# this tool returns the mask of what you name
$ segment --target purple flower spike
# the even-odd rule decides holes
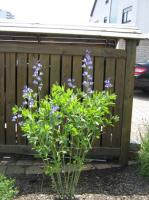
[[[93,92],[92,88],[93,84],[93,77],[91,72],[93,69],[93,64],[92,59],[90,55],[90,52],[87,50],[86,49],[84,60],[83,58],[83,63],[82,68],[84,68],[84,71],[82,75],[84,78],[83,85],[85,88],[86,93],[88,94],[92,94]]]
[[[42,66],[39,61],[36,63],[37,64],[33,66],[34,74],[33,72],[34,81],[33,79],[33,84],[38,86],[38,90],[41,90],[43,85],[44,84],[40,84],[42,83],[42,78],[41,77],[43,74],[42,70]]]

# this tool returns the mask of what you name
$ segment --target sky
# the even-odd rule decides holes
[[[0,9],[9,11],[10,12],[14,15],[15,15],[15,20],[23,22],[29,22],[49,24],[78,24],[87,23],[89,20],[90,14],[94,1],[95,0],[0,0]]]

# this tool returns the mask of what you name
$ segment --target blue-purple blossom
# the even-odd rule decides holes
[[[75,79],[70,79],[70,77],[67,81],[67,83],[68,87],[74,89],[76,87],[74,83],[75,81]]]
[[[33,92],[33,90],[25,85],[23,89],[23,96],[29,96],[27,95]]]
[[[22,102],[22,105],[25,106],[29,103],[25,100],[25,101]]]
[[[32,108],[34,104],[34,100],[32,96],[33,90],[30,88],[26,86],[24,86],[23,91],[23,96],[24,100],[22,104],[23,107],[27,105],[30,107],[28,108]]]
[[[113,87],[113,86],[110,81],[110,79],[106,79],[108,80],[105,80],[105,88],[109,89]]]
[[[88,74],[87,70],[86,72],[85,70],[82,75],[85,76],[89,75]]]
[[[12,118],[12,121],[15,122],[16,122],[18,118],[17,115],[18,114],[14,114]]]
[[[83,63],[82,67],[84,67],[85,66],[89,68],[87,69],[93,69],[93,64],[90,54],[91,53],[87,50],[86,49],[84,60],[83,58]]]
[[[59,108],[59,106],[57,106],[53,105],[51,109],[51,110],[50,114],[54,114]]]
[[[32,108],[34,104],[34,100],[32,99],[31,99],[28,104],[29,108]]]
[[[87,89],[87,94],[93,94],[95,92],[90,88]]]
[[[21,117],[22,119],[22,115],[17,113],[15,113],[12,118],[12,121],[15,122],[19,120]]]

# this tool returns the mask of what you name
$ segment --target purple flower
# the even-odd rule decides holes
[[[83,63],[82,68],[86,68],[86,65],[84,64]]]
[[[88,86],[88,82],[87,81],[83,81],[83,84],[86,88]]]
[[[23,96],[24,100],[22,104],[23,107],[27,105],[29,106],[29,108],[33,107],[34,103],[34,100],[32,94],[33,96],[32,92],[33,94],[33,90],[32,89],[27,87],[28,86],[24,86],[23,91]]]
[[[50,114],[54,114],[59,108],[59,106],[52,105]]]
[[[92,79],[94,78],[90,75],[87,75],[87,79],[90,81],[94,80]]]
[[[12,118],[12,121],[15,122],[16,122],[18,118],[17,115],[18,114],[14,114]]]
[[[94,82],[90,81],[89,80],[89,85],[92,86],[93,86]]]
[[[32,108],[34,105],[34,100],[32,99],[28,102],[29,108]]]
[[[33,80],[33,84],[36,85],[38,85],[38,81],[37,80]]]
[[[85,76],[89,75],[88,74],[87,70],[86,72],[85,70],[82,75]]]
[[[27,105],[28,103],[26,100],[22,102],[23,107]]]
[[[113,87],[113,86],[110,81],[110,79],[108,79],[104,81],[105,83],[105,88],[109,89]]]
[[[74,85],[75,79],[70,79],[70,77],[67,81],[68,87],[73,89],[77,86]]]
[[[34,91],[30,88],[26,86],[24,86],[23,91],[23,95],[28,95],[28,94],[33,92]]]
[[[21,118],[22,118],[22,115],[17,113],[15,113],[12,118],[12,121],[15,122]]]
[[[93,69],[93,64],[90,54],[91,53],[87,50],[86,50],[84,59],[83,60],[83,66],[85,66],[89,69]]]
[[[93,94],[95,92],[90,88],[87,89],[87,94]]]

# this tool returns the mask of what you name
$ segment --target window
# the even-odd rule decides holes
[[[109,3],[109,0],[106,0],[105,3],[105,4]]]
[[[132,6],[128,7],[124,9],[123,8],[122,17],[122,23],[127,23],[131,22],[131,16]]]
[[[104,17],[104,23],[107,23],[107,17]]]

